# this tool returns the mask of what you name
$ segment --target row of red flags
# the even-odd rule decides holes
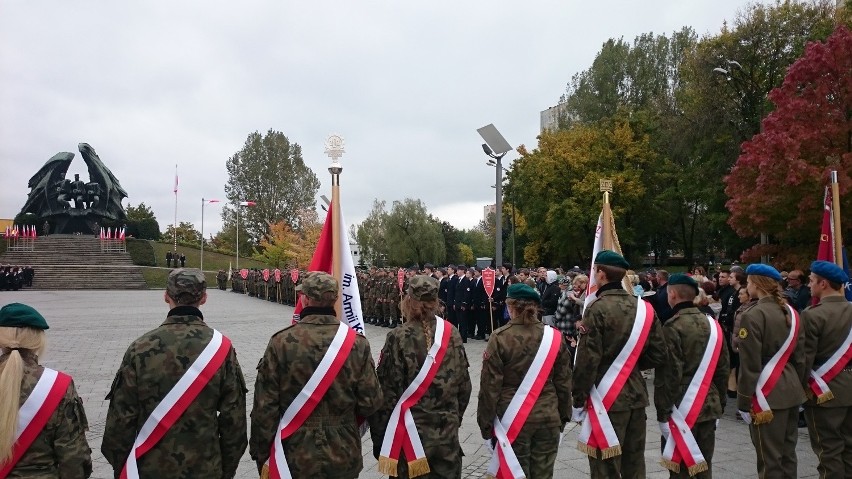
[[[124,241],[126,237],[126,227],[119,228],[115,228],[114,230],[110,227],[105,228],[101,227],[99,235],[99,239],[104,240],[119,240]]]
[[[37,238],[37,233],[35,225],[13,225],[11,226],[6,226],[4,236],[7,238]]]

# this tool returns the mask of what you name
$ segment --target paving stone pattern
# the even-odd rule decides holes
[[[99,452],[108,405],[104,399],[126,348],[133,339],[157,326],[163,321],[168,310],[161,291],[22,291],[18,292],[0,292],[0,304],[22,302],[33,306],[46,317],[51,327],[48,333],[48,349],[42,364],[72,374],[84,402],[90,426],[88,440],[93,450],[94,478],[108,479],[114,477],[111,468]],[[206,321],[232,339],[245,375],[249,390],[248,407],[251,408],[256,366],[272,334],[289,322],[292,308],[228,292],[211,289],[207,303],[202,308]],[[730,405],[717,433],[713,468],[716,479],[756,477],[755,457],[746,426],[736,419]],[[460,430],[460,438],[465,455],[463,477],[483,478],[489,457],[478,432],[475,415],[482,355],[486,342],[472,340],[466,345],[473,385],[473,397]],[[554,478],[588,477],[588,459],[576,449],[577,424],[569,424],[558,454]],[[660,440],[653,409],[649,407],[646,454],[647,478],[668,478],[667,472],[659,465]],[[800,429],[798,445],[799,477],[817,477],[816,458],[810,448],[807,430]],[[377,461],[373,458],[371,440],[367,437],[363,442],[364,469],[359,477],[370,479],[383,477],[376,470]],[[366,326],[373,355],[377,358],[385,339],[387,329]],[[246,452],[238,472],[237,478],[257,478],[256,468]]]

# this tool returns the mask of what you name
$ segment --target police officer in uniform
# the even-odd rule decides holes
[[[805,405],[805,415],[812,447],[819,461],[818,470],[821,478],[852,477],[852,400],[852,361],[847,361],[842,368],[827,384],[829,393],[816,396],[806,378],[804,386],[808,394],[808,400]],[[809,376],[811,370],[817,370],[841,349],[852,333],[852,305],[845,299],[843,287],[850,279],[841,268],[830,262],[817,261],[812,263],[809,285],[812,296],[821,300],[818,304],[807,309],[801,314],[802,326],[805,330],[805,370]]]

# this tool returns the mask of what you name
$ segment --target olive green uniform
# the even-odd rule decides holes
[[[356,417],[366,417],[374,413],[382,404],[382,396],[368,342],[365,337],[358,335],[352,349],[338,374],[310,416],[295,433],[282,442],[291,474],[297,478],[356,478],[363,467],[360,433]],[[272,442],[276,437],[281,416],[305,386],[329,348],[340,323],[330,308],[304,308],[299,323],[288,327],[273,335],[258,365],[253,408],[251,414],[250,456],[260,468],[269,458]]]
[[[92,472],[91,452],[85,436],[88,425],[82,402],[77,393],[72,379],[59,404],[42,430],[7,477],[9,479],[25,478],[32,479],[53,479],[59,477],[66,479],[79,479],[88,478]],[[23,362],[23,375],[20,396],[20,405],[31,395],[45,368],[38,364],[35,355],[25,350],[20,350]],[[9,358],[5,354],[0,360],[0,364]]]
[[[477,413],[477,419],[483,439],[491,439],[494,417],[502,417],[531,366],[543,338],[545,325],[539,322],[525,323],[518,319],[511,319],[508,324],[498,329],[490,336],[483,358]],[[571,416],[571,358],[565,341],[557,334],[561,341],[561,346],[549,376],[535,404],[512,447],[527,477],[531,479],[548,478],[552,477],[561,432]]]
[[[448,323],[452,331],[443,360],[426,392],[410,410],[414,419],[431,471],[427,478],[461,478],[462,456],[458,430],[469,401],[472,387],[468,370],[468,362],[459,332]],[[427,351],[426,337],[427,331],[434,337],[437,322],[434,318],[426,322],[427,329],[421,321],[411,321],[389,332],[379,360],[377,372],[384,398],[381,408],[369,418],[375,456],[379,455],[390,416],[400,397],[414,380],[425,362]],[[414,458],[404,458],[404,452],[400,456],[398,478],[408,478],[406,461]]]
[[[620,284],[611,283],[598,290],[598,298],[586,308],[582,321],[578,326],[579,338],[574,369],[573,401],[575,407],[584,409],[592,386],[598,384],[626,344],[634,324],[637,308],[637,298],[621,288]],[[655,316],[648,336],[636,366],[630,373],[626,383],[608,413],[622,449],[622,454],[606,459],[589,456],[590,471],[593,478],[645,478],[645,466],[646,408],[649,404],[646,382],[639,371],[655,368],[664,364],[668,357],[660,322]]]
[[[184,375],[211,340],[214,331],[204,322],[200,310],[190,306],[178,306],[171,310],[165,322],[159,327],[145,334],[131,344],[125,354],[107,398],[110,402],[101,449],[103,454],[118,476],[126,461],[140,428],[158,405]],[[224,362],[187,409],[154,447],[137,461],[141,477],[212,477],[231,478],[235,476],[238,465],[247,445],[245,403],[246,388],[235,350],[232,346]]]
[[[806,400],[802,384],[804,377],[804,326],[800,325],[796,346],[789,358],[775,386],[766,398],[774,417],[767,423],[750,426],[751,438],[756,450],[758,474],[762,478],[797,477],[796,445],[798,436],[798,407]],[[754,307],[742,313],[741,327],[738,333],[740,358],[737,408],[742,411],[750,411],[758,379],[767,362],[780,350],[790,332],[789,319],[773,296],[759,299]]]
[[[657,422],[668,422],[672,409],[680,404],[701,362],[708,345],[710,334],[710,324],[705,314],[700,312],[691,302],[675,305],[673,317],[668,320],[662,328],[669,356],[668,361],[656,368],[654,400],[657,412]],[[708,465],[708,470],[691,477],[709,479],[712,475],[712,459],[715,443],[715,421],[722,416],[727,398],[725,392],[730,368],[727,348],[723,336],[719,336],[722,346],[707,394],[692,430],[699,447]],[[690,478],[686,467],[682,461],[678,472],[671,472],[670,477]],[[664,439],[662,447],[666,448]]]
[[[808,392],[808,400],[805,407],[811,445],[819,460],[818,470],[821,478],[852,477],[852,364],[846,364],[842,370],[827,384],[834,397],[819,404],[805,381],[804,386]],[[802,325],[805,330],[805,370],[807,374],[823,365],[840,347],[852,330],[852,305],[842,296],[828,296],[821,299],[819,304],[805,310],[802,314]]]

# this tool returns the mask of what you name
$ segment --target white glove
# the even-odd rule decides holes
[[[581,423],[585,420],[587,416],[587,412],[584,408],[580,408],[572,407],[572,415],[571,420],[574,422]]]
[[[721,419],[716,419],[715,421],[714,430],[717,430],[719,428],[720,420]]]
[[[671,435],[671,433],[670,426],[668,422],[659,422],[658,424],[662,437],[667,441],[668,441]]]
[[[752,423],[752,418],[750,412],[739,410],[738,411],[738,412],[740,416],[745,423],[749,425]]]

